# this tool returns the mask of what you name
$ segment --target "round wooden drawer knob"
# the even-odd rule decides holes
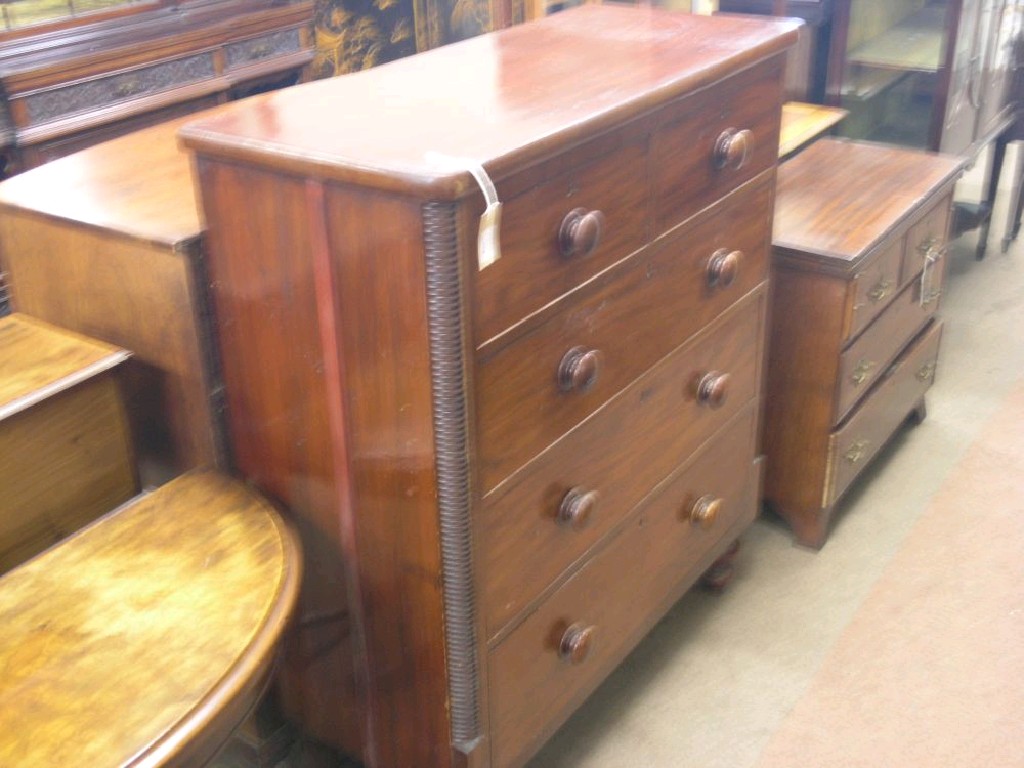
[[[730,251],[726,249],[720,249],[710,256],[707,268],[707,282],[710,288],[726,288],[733,283],[738,273],[743,257],[742,251],[736,250]]]
[[[745,165],[753,148],[753,134],[749,129],[738,130],[734,128],[729,128],[722,132],[717,139],[714,148],[714,161],[717,168],[730,168],[738,170]]]
[[[564,660],[572,664],[580,664],[586,659],[591,650],[595,627],[578,624],[573,624],[566,629],[559,644],[559,656]]]
[[[703,528],[709,528],[713,525],[721,510],[723,503],[723,499],[715,497],[711,495],[704,495],[696,500],[691,507],[688,515],[691,523],[698,525]]]
[[[600,210],[587,211],[582,208],[576,208],[569,212],[564,218],[561,224],[558,235],[559,245],[562,255],[568,258],[588,255],[595,250],[600,241],[604,224],[604,215]]]
[[[719,408],[725,403],[728,393],[730,378],[729,374],[712,371],[703,375],[698,381],[696,388],[696,399],[698,404],[713,410]]]
[[[582,393],[591,389],[597,380],[602,366],[603,356],[599,350],[594,349],[588,350],[582,347],[574,347],[565,354],[560,362],[557,375],[559,386],[562,391],[574,391]]]
[[[557,518],[559,523],[570,527],[576,530],[581,530],[587,526],[600,498],[598,491],[594,490],[587,492],[578,487],[574,487],[567,492],[560,505]]]

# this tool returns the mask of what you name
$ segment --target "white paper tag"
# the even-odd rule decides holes
[[[450,168],[467,171],[472,175],[477,182],[485,198],[486,208],[480,219],[477,244],[478,250],[478,269],[482,270],[501,258],[500,233],[501,211],[502,205],[499,199],[495,185],[481,164],[475,160],[445,156],[439,153],[429,152],[425,157],[430,162]]]

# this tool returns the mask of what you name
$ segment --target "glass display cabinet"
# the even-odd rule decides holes
[[[960,154],[972,154],[1009,125],[1010,111],[1005,103],[1013,40],[1019,31],[1021,3],[1017,0],[848,0],[837,4],[826,98],[850,111],[840,131],[846,136]]]

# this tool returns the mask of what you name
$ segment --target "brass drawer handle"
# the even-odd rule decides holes
[[[590,520],[600,498],[600,494],[595,489],[585,493],[581,487],[573,487],[566,493],[560,504],[557,516],[558,522],[575,530],[581,530],[589,524]]]
[[[706,273],[707,284],[711,288],[727,288],[734,282],[743,259],[743,253],[738,250],[719,249],[713,253],[708,262]]]
[[[566,214],[559,228],[558,237],[559,248],[563,256],[567,258],[587,256],[595,250],[600,242],[604,225],[604,214],[599,210],[587,211],[583,208],[576,208]]]
[[[869,360],[860,360],[852,373],[850,377],[851,382],[856,386],[860,385],[869,378],[871,371],[876,367],[877,363]]]
[[[889,295],[893,286],[893,281],[884,278],[878,283],[867,293],[870,300],[877,303]]]
[[[741,169],[746,163],[753,149],[753,133],[747,129],[739,130],[735,128],[728,128],[717,137],[713,152],[713,159],[716,168],[723,169],[727,167],[737,170]]]
[[[917,245],[917,251],[923,255],[939,250],[940,240],[933,236],[929,236]]]
[[[262,43],[253,46],[250,50],[249,58],[252,59],[262,58],[270,54],[272,49],[269,43]]]
[[[565,392],[573,391],[583,393],[589,391],[598,380],[603,361],[603,354],[597,349],[588,350],[583,347],[573,347],[563,357],[558,367],[557,378],[560,389]]]
[[[926,383],[933,380],[936,368],[936,361],[931,361],[918,370],[915,377],[920,381]]]
[[[701,376],[697,381],[695,389],[695,396],[698,404],[713,410],[720,408],[725,402],[727,398],[730,382],[729,374],[716,371],[711,371]]]
[[[865,456],[870,443],[868,440],[856,440],[848,449],[844,457],[850,464],[856,464]]]
[[[563,634],[559,643],[558,651],[560,658],[574,665],[582,663],[587,657],[591,651],[593,642],[593,637],[595,630],[595,626],[586,626],[577,623],[569,626]]]
[[[692,524],[698,525],[702,528],[707,529],[713,525],[719,514],[724,502],[722,498],[718,498],[711,495],[704,495],[697,499],[692,505],[688,514],[688,518]]]
[[[945,249],[937,249],[933,247],[929,247],[924,254],[923,260],[924,262],[920,280],[920,297],[919,302],[922,309],[930,304],[937,301],[941,294],[941,277],[936,281],[934,277],[935,267],[945,255]],[[940,282],[940,287],[933,287],[934,282]]]

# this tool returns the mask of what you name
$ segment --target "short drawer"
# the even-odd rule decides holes
[[[907,282],[920,272],[928,260],[940,259],[945,255],[952,202],[952,197],[947,195],[929,209],[918,222],[911,226],[906,235],[906,243],[901,272],[901,284]]]
[[[761,336],[767,301],[763,289],[691,342],[685,345],[583,424],[543,453],[484,500],[479,523],[483,544],[481,561],[487,577],[482,596],[489,636],[493,638],[558,576],[618,524],[660,482],[677,468],[697,447],[753,402],[758,392]],[[726,395],[717,409],[697,404],[693,384],[714,371],[728,375]]]
[[[911,344],[907,350],[886,372],[884,379],[880,381],[844,426],[829,436],[826,484],[823,507],[834,504],[902,422],[920,401],[934,380],[942,329],[941,322],[934,322]]]
[[[928,321],[935,311],[937,301],[922,302],[920,281],[907,286],[892,303],[860,337],[841,355],[839,389],[835,415],[833,422],[838,424],[886,370],[891,361],[895,359],[901,350]]]
[[[778,57],[765,65],[752,68],[717,83],[666,108],[667,123],[653,135],[651,148],[656,231],[661,232],[685,220],[718,198],[776,164],[778,150],[782,96],[780,75],[784,59]]]
[[[515,765],[542,739],[550,734],[638,641],[725,547],[755,517],[758,473],[754,463],[755,421],[747,412],[735,420],[654,496],[617,536],[556,591],[508,637],[489,653],[488,664],[493,766]]]
[[[476,341],[480,345],[643,246],[650,237],[647,179],[647,141],[613,137],[603,139],[601,150],[608,150],[601,159],[565,170],[560,167],[567,161],[557,158],[544,165],[552,170],[541,174],[534,168],[497,186],[501,196],[506,188],[528,187],[503,202],[501,224],[501,255],[498,260],[473,272]],[[526,177],[542,180],[532,187]]]
[[[545,323],[488,357],[487,350],[478,353],[477,386],[479,478],[485,493],[595,410],[767,277],[769,231],[766,225],[772,192],[773,175],[770,171],[719,203],[714,208],[589,286],[586,296],[566,298]]]
[[[893,238],[892,242],[883,244],[877,257],[871,259],[855,276],[850,288],[852,295],[852,306],[848,329],[844,336],[844,340],[854,338],[886,307],[890,304],[898,293],[901,282],[900,274],[903,257],[903,237]]]
[[[37,125],[66,116],[120,102],[144,97],[180,86],[210,79],[216,75],[213,51],[201,53],[96,78],[80,81],[55,88],[35,92],[24,97],[25,107],[30,125]]]
[[[276,31],[248,39],[231,43],[225,46],[225,69],[229,71],[277,57],[299,52],[303,49],[302,38],[299,28]]]

